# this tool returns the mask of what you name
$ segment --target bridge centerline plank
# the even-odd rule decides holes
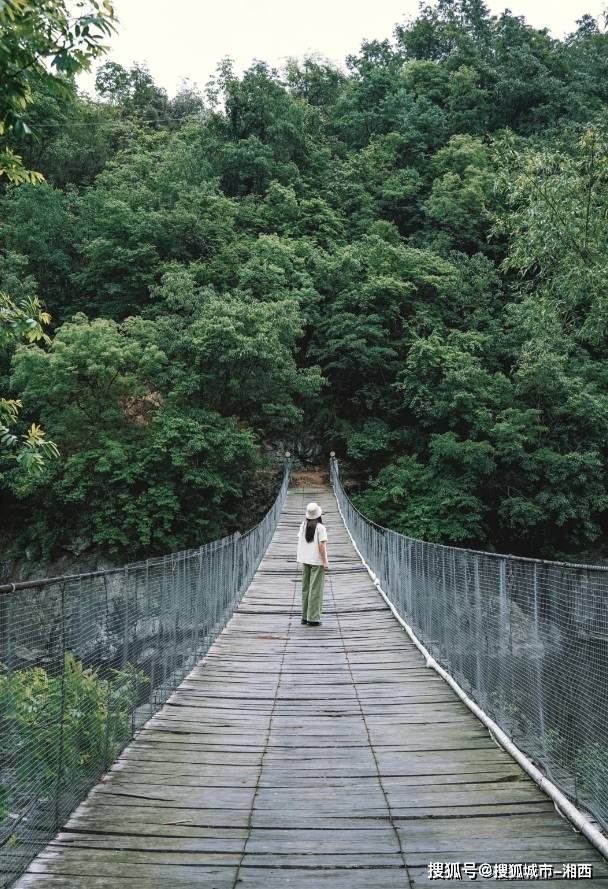
[[[484,728],[441,679],[428,668],[379,595],[356,554],[329,488],[291,489],[271,544],[234,615],[208,652],[157,714],[150,720],[17,884],[17,889],[89,889],[143,889],[159,879],[165,887],[284,888],[286,876],[294,889],[384,889],[427,886],[429,861],[584,862],[594,864],[595,880],[573,881],[608,888],[608,867],[596,851],[555,813],[552,803],[505,752],[497,748]],[[304,627],[299,622],[299,576],[294,560],[295,536],[306,501],[320,501],[328,529],[331,570],[322,627]],[[556,881],[542,880],[549,889]]]

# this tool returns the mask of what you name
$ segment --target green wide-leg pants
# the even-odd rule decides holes
[[[316,622],[320,621],[323,602],[324,580],[324,568],[320,565],[312,565],[304,564],[302,578],[302,619],[311,622]]]

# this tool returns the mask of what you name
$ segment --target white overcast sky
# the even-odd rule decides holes
[[[156,81],[173,95],[184,77],[203,87],[222,58],[230,55],[235,61],[237,70],[244,70],[255,57],[280,68],[287,57],[316,52],[339,63],[349,54],[357,51],[363,39],[391,37],[395,23],[417,15],[418,0],[305,0],[190,0],[114,0],[120,21],[118,34],[112,38],[109,58],[126,66],[135,61],[147,63]],[[607,5],[607,0],[489,0],[490,11],[498,13],[508,6],[514,14],[523,15],[535,27],[548,27],[555,36],[562,36],[574,29],[576,20],[587,12],[597,17]],[[80,86],[92,92],[93,75],[83,75]]]

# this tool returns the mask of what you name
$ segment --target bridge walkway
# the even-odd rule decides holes
[[[272,543],[236,613],[205,657],[73,814],[65,828],[34,861],[16,886],[44,889],[142,889],[157,885],[167,889],[246,889],[380,889],[429,885],[428,862],[548,863],[560,870],[564,863],[592,863],[595,885],[608,889],[608,867],[598,853],[557,814],[551,802],[493,740],[439,676],[429,669],[375,589],[346,534],[330,488],[291,489]],[[294,538],[307,500],[320,500],[328,529],[331,564],[322,627],[301,626],[299,611],[300,583],[294,560]],[[509,886],[529,886],[529,880],[509,879]],[[495,886],[497,881],[478,879],[476,885]],[[543,886],[557,886],[557,879],[542,879]],[[567,881],[589,886],[589,879]]]

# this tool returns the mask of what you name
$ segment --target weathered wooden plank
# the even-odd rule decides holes
[[[221,881],[219,885],[228,887],[233,885],[235,876],[235,866],[209,865],[188,866],[188,865],[132,863],[121,860],[124,853],[116,853],[114,863],[109,861],[99,862],[91,858],[75,859],[65,853],[52,860],[45,860],[41,855],[30,866],[28,874],[54,874],[69,878],[73,881],[71,885],[78,886],[77,878],[81,880],[83,886],[89,885],[88,880],[103,871],[104,876],[128,881],[131,886],[131,878],[146,881],[149,888],[152,881],[167,885],[174,879],[188,882],[190,886],[209,885],[215,887],[217,882]],[[207,884],[201,880],[211,880]]]
[[[409,885],[405,867],[342,869],[330,867],[326,869],[281,868],[277,867],[258,868],[253,861],[251,866],[242,867],[239,873],[239,885],[251,889],[284,889],[290,887],[301,889],[359,889],[403,889]],[[251,859],[246,859],[249,864]]]
[[[298,829],[252,829],[247,845],[248,854],[273,854],[279,850],[283,853],[316,854],[324,852],[330,854],[375,853],[399,853],[399,844],[394,831],[390,825],[385,824],[374,827],[364,827],[360,829],[345,829],[339,830],[326,827],[322,830]]]
[[[39,887],[46,889],[150,889],[150,882],[148,878],[97,876],[99,875],[71,876],[33,872],[22,877],[18,884],[19,889],[33,889]],[[164,874],[161,883],[163,889],[191,889],[195,886],[208,887],[212,889],[233,889],[236,871],[227,869],[207,868],[198,868],[197,873],[197,879],[194,883],[189,876],[181,874],[179,876]]]
[[[230,852],[239,853],[243,851],[249,832],[246,828],[201,828],[196,836],[187,837],[175,836],[154,836],[130,834],[112,837],[112,849],[117,850],[152,850],[156,852],[170,852],[175,853],[183,851],[196,852]],[[52,841],[49,848],[109,849],[109,843],[107,834],[61,832]]]

